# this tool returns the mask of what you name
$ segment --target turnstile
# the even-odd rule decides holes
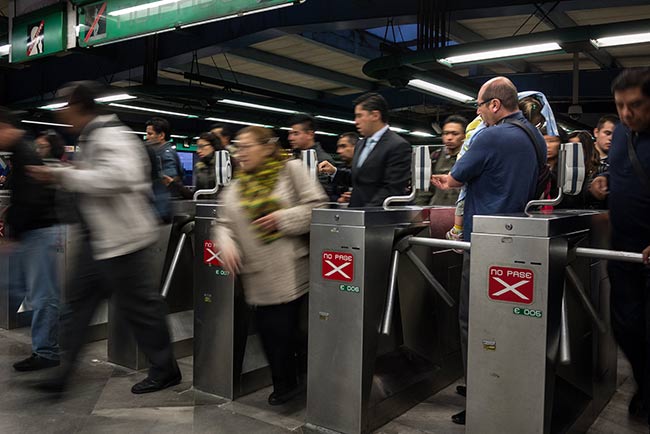
[[[171,224],[160,227],[160,236],[157,243],[149,251],[153,265],[152,271],[157,278],[161,292],[172,263],[175,271],[171,277],[165,299],[169,309],[167,320],[175,356],[184,357],[192,354],[193,323],[193,299],[192,295],[194,254],[191,235],[186,225],[191,224],[195,213],[196,201],[171,201],[173,216]],[[127,321],[121,318],[119,309],[111,308],[113,300],[109,303],[108,326],[108,361],[136,370],[146,368],[149,364],[131,332]],[[182,247],[177,251],[182,238]]]
[[[453,219],[453,208],[432,208],[407,207],[395,209],[318,209],[313,211],[311,230],[307,425],[345,433],[364,433],[382,425],[451,383],[462,375],[457,310],[447,305],[458,298],[462,257],[448,250],[432,254],[430,249],[421,247],[406,249],[399,243],[405,236],[428,232],[429,220]],[[432,270],[425,279],[422,268]],[[437,288],[434,292],[428,287],[429,283]]]
[[[598,246],[592,228],[604,217],[599,213],[584,211],[566,211],[548,215],[476,216],[472,233],[468,357],[467,402],[467,432],[484,434],[497,433],[547,433],[586,432],[615,391],[617,351],[609,323],[609,288],[602,261],[590,258],[580,252],[581,248]]]
[[[198,204],[196,208],[194,282],[194,389],[229,399],[235,399],[271,384],[270,370],[259,338],[255,330],[250,309],[245,302],[242,289],[238,279],[222,268],[219,247],[215,246],[211,238],[211,230],[215,223],[221,204]]]

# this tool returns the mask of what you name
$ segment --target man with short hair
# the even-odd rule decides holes
[[[231,141],[232,137],[232,131],[228,125],[218,123],[211,125],[210,130],[211,133],[218,137],[224,150],[227,150],[232,153],[234,152]]]
[[[167,306],[158,291],[152,270],[151,255],[149,251],[158,239],[159,234],[149,199],[151,192],[149,160],[144,149],[132,135],[123,133],[126,128],[115,115],[103,115],[95,100],[103,91],[97,84],[90,82],[78,82],[70,85],[62,92],[68,94],[68,106],[57,113],[62,121],[73,126],[69,130],[79,135],[80,152],[73,168],[54,168],[34,165],[28,169],[31,176],[40,182],[57,185],[75,194],[81,222],[82,234],[76,263],[78,267],[61,321],[62,368],[57,376],[39,385],[44,390],[60,392],[68,382],[75,361],[84,341],[85,331],[99,303],[106,298],[114,296],[118,314],[128,322],[139,347],[147,357],[151,366],[146,378],[132,387],[132,393],[139,394],[157,391],[178,384],[181,380],[181,374],[173,354],[166,318]]]
[[[536,152],[546,156],[546,145],[543,137],[535,127],[529,123],[519,109],[517,90],[513,83],[505,77],[496,77],[486,82],[479,91],[477,102],[477,113],[488,127],[474,138],[472,145],[456,163],[448,175],[432,175],[432,183],[436,188],[444,190],[466,186],[466,193],[464,213],[464,240],[470,242],[474,216],[523,212],[528,201],[534,197],[537,183],[538,165]],[[465,251],[463,261],[463,268],[459,301],[459,321],[464,369],[467,376],[467,347],[469,312],[469,291],[478,289],[469,288],[470,255]],[[452,421],[459,424],[465,424],[465,410],[452,416]],[[533,144],[528,134],[512,122],[516,122],[531,132],[536,140]]]
[[[399,196],[405,194],[411,178],[411,145],[404,139],[389,129],[388,118],[388,104],[382,96],[376,93],[367,93],[354,100],[355,122],[359,134],[365,138],[356,145],[350,171],[335,171],[334,177],[335,182],[346,182],[353,187],[350,199],[350,207],[377,207],[382,206],[385,199],[391,196]]]
[[[619,121],[618,117],[611,115],[605,115],[600,118],[593,132],[595,140],[595,148],[598,153],[601,160],[607,161],[607,157],[610,149],[613,133],[616,125]]]
[[[594,179],[589,190],[599,201],[608,196],[611,227],[611,245],[614,250],[642,252],[644,264],[637,264],[613,261],[608,261],[608,272],[611,285],[611,318],[613,330],[618,343],[630,362],[638,388],[628,407],[629,413],[633,415],[646,415],[650,424],[650,337],[650,271],[649,264],[650,246],[650,67],[624,70],[612,83],[612,90],[621,122],[614,131],[609,154],[609,172]]]
[[[155,117],[146,122],[146,143],[153,152],[150,158],[153,157],[152,164],[156,165],[152,169],[152,175],[157,179],[152,178],[156,209],[162,221],[167,222],[171,219],[170,211],[169,199],[181,199],[180,195],[173,193],[168,188],[171,182],[178,182],[182,183],[184,172],[180,159],[170,140],[170,127],[169,123],[165,118]]]
[[[8,276],[9,296],[17,302],[26,295],[32,306],[31,335],[32,346],[31,356],[14,364],[14,369],[18,371],[32,371],[59,366],[59,339],[58,334],[60,287],[55,254],[61,243],[62,235],[61,227],[57,225],[54,190],[37,183],[26,174],[26,167],[33,165],[43,165],[42,159],[26,141],[24,137],[25,132],[15,126],[8,112],[0,107],[0,151],[12,152],[12,173],[10,178],[11,202],[6,215],[5,238],[16,242],[15,246],[4,259],[11,260],[11,268]]]
[[[336,167],[328,161],[320,162],[318,169],[320,173],[325,173],[329,175],[334,175],[339,170],[348,172],[348,176],[341,176],[338,178],[340,182],[336,184],[336,192],[338,196],[337,202],[342,203],[348,203],[351,195],[350,188],[350,184],[345,181],[349,181],[349,173],[354,155],[355,146],[359,140],[358,135],[353,132],[347,132],[340,135],[337,144],[337,153],[343,162],[343,166]]]
[[[316,151],[316,158],[319,163],[327,162],[333,165],[335,160],[327,153],[315,139],[316,125],[315,119],[311,116],[307,114],[297,114],[290,119],[288,123],[290,130],[288,134],[290,143],[297,157],[300,158],[300,152],[304,150],[310,150],[312,149]],[[335,192],[335,188],[330,182],[329,176],[319,172],[318,179],[331,201],[335,201],[338,196]]]

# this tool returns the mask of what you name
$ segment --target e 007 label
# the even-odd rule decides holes
[[[515,307],[512,312],[516,315],[521,315],[530,317],[535,318],[542,318],[542,311],[540,310],[531,309],[525,308]]]

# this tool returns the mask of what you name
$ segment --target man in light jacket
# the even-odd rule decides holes
[[[72,283],[72,290],[62,317],[61,332],[62,367],[57,376],[41,385],[43,389],[61,391],[65,386],[84,339],[84,333],[101,299],[114,296],[122,318],[128,321],[138,344],[151,363],[147,378],[132,387],[132,392],[137,394],[157,391],[180,383],[181,375],[173,355],[168,328],[165,321],[166,305],[156,288],[147,249],[155,243],[158,235],[151,199],[150,164],[144,149],[132,135],[123,133],[127,129],[115,115],[102,115],[95,101],[99,88],[95,83],[80,82],[71,84],[66,90],[69,95],[67,108],[59,112],[62,121],[72,125],[73,132],[78,133],[80,152],[75,160],[76,166],[71,168],[30,167],[31,176],[41,182],[57,184],[62,188],[76,194],[81,227],[84,233],[79,251],[77,278]]]

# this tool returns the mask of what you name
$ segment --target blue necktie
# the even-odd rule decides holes
[[[367,143],[365,143],[363,148],[360,153],[357,165],[357,167],[361,167],[374,147],[376,140],[371,138],[372,139],[368,139]]]

